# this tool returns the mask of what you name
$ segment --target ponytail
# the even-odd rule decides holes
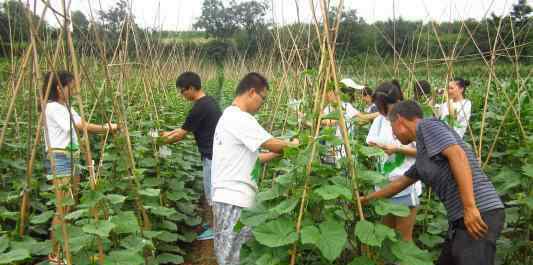
[[[453,80],[459,87],[463,88],[462,95],[463,93],[463,97],[464,95],[466,90],[466,86],[467,88],[470,84],[470,81],[468,80],[466,80],[462,78],[458,77]]]
[[[44,81],[42,89],[42,96],[45,97],[45,101],[58,101],[59,96],[58,92],[58,88],[63,88],[65,87],[74,80],[74,76],[70,72],[64,71],[60,71],[56,72],[48,72],[45,74]],[[47,90],[49,93],[47,97],[46,96]],[[49,92],[48,90],[48,87],[50,87]]]
[[[385,82],[379,85],[373,95],[374,102],[377,107],[379,111],[382,115],[387,115],[388,111],[388,106],[396,103],[403,100],[403,94],[400,88],[398,80],[393,80],[390,82]]]

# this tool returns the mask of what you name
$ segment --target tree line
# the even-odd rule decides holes
[[[74,39],[79,52],[86,55],[100,54],[104,47],[108,56],[112,55],[120,39],[130,39],[129,54],[138,55],[139,51],[145,52],[147,47],[157,48],[163,52],[178,48],[188,51],[197,50],[210,54],[210,58],[219,61],[231,56],[253,56],[259,53],[275,51],[282,47],[307,47],[308,40],[317,40],[314,26],[305,21],[279,27],[266,19],[271,9],[267,1],[228,2],[220,0],[205,0],[202,5],[202,14],[194,23],[194,31],[186,33],[139,27],[130,13],[128,0],[120,0],[108,10],[97,11],[95,17],[88,18],[82,11],[74,11],[71,15]],[[517,0],[509,14],[502,16],[491,15],[481,20],[468,19],[463,21],[443,22],[432,22],[411,21],[400,18],[368,23],[354,9],[342,10],[336,50],[338,56],[345,58],[354,58],[368,55],[386,58],[416,56],[422,60],[430,58],[457,57],[484,54],[488,57],[494,49],[505,58],[510,54],[517,55],[524,62],[533,62],[533,26],[532,7],[524,0]],[[20,1],[10,0],[4,3],[0,10],[0,56],[8,56],[13,49],[18,54],[29,43],[30,33],[29,28],[30,18],[35,24],[40,18]],[[37,30],[41,40],[53,40],[58,38],[59,29],[43,22]],[[318,44],[314,41],[310,48],[301,52],[311,57],[317,51]],[[332,7],[330,11],[330,18],[337,16],[337,11]]]

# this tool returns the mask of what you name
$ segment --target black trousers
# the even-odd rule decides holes
[[[437,264],[440,265],[494,265],[496,250],[496,241],[504,225],[505,219],[505,214],[504,209],[497,209],[481,213],[482,218],[489,228],[484,238],[477,240],[471,238],[466,229],[462,218],[450,224],[447,239],[446,239]]]

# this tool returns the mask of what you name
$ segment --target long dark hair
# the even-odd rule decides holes
[[[388,105],[391,105],[403,100],[403,94],[401,90],[399,82],[396,80],[391,80],[393,81],[381,83],[376,89],[373,96],[374,102],[379,111],[383,115],[387,115],[388,111]]]
[[[48,85],[50,82],[50,89],[47,97],[44,101],[54,101],[54,102],[58,101],[59,96],[58,91],[59,88],[63,88],[70,84],[74,80],[74,76],[70,72],[66,71],[60,71],[56,72],[48,72],[45,74],[44,81],[42,88],[42,96],[46,98],[46,93],[48,89]]]
[[[424,96],[428,97],[431,96],[431,86],[427,80],[417,80],[419,81],[415,81],[413,89],[414,89],[414,99],[417,100],[421,99]]]
[[[470,81],[468,80],[466,80],[460,77],[458,77],[453,80],[459,87],[463,88],[462,95],[464,96],[466,89],[466,87],[470,85]]]

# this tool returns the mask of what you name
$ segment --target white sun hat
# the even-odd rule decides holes
[[[352,88],[358,90],[363,90],[365,86],[363,85],[358,84],[354,81],[351,79],[347,78],[340,80],[340,83],[344,84],[347,87]]]

